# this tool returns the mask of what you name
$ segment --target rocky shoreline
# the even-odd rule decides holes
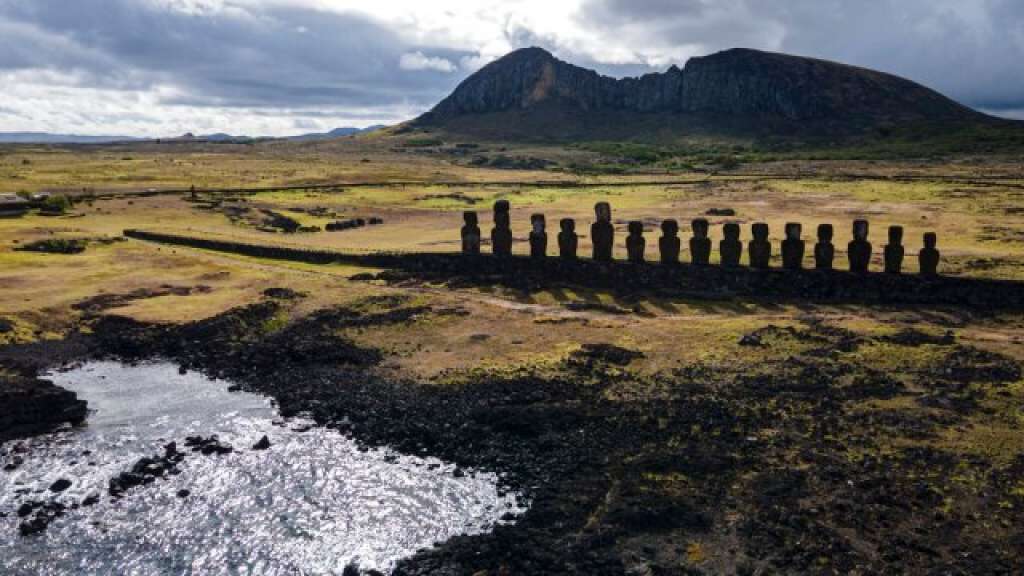
[[[47,368],[62,365],[91,356],[93,347],[86,335],[75,332],[66,339],[58,341],[44,341],[23,345],[0,346],[0,443],[50,432],[63,425],[77,425],[84,421],[88,412],[87,402],[77,399],[77,395],[39,377]]]
[[[33,377],[19,376],[0,377],[0,442],[46,433],[66,424],[76,425],[82,423],[87,415],[87,403],[77,398],[76,394],[59,387],[46,380]]]
[[[652,377],[633,374],[627,368],[637,353],[610,345],[588,347],[566,357],[555,370],[477,371],[454,375],[442,384],[394,380],[376,369],[384,354],[355,344],[345,330],[404,323],[440,311],[396,303],[384,312],[367,313],[345,308],[327,309],[270,332],[265,328],[283,304],[267,300],[208,320],[174,327],[146,325],[115,317],[99,318],[90,334],[47,355],[40,347],[0,350],[0,363],[20,359],[23,370],[59,359],[106,357],[130,361],[160,356],[275,398],[283,417],[305,414],[362,442],[501,473],[505,489],[519,491],[530,500],[530,510],[513,525],[500,526],[487,535],[457,537],[401,562],[394,574],[512,574],[887,573],[1013,573],[1024,549],[1024,494],[1013,488],[1024,479],[1024,454],[1004,465],[923,445],[892,448],[881,444],[891,438],[933,438],[977,412],[987,394],[1021,378],[1020,365],[1006,358],[943,339],[899,338],[887,344],[907,349],[932,346],[940,362],[928,370],[894,376],[852,356],[871,340],[809,320],[802,328],[765,327],[755,334],[759,346],[792,345],[799,352],[755,370],[686,365]],[[863,403],[904,397],[928,411],[857,410]],[[926,388],[926,394],[908,392],[904,377]],[[975,480],[971,486],[957,480],[966,474]]]

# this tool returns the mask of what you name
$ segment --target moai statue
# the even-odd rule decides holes
[[[884,269],[886,273],[897,274],[901,272],[902,263],[904,258],[904,248],[902,244],[903,230],[902,226],[890,226],[888,229],[888,243],[884,248],[884,260],[885,264]]]
[[[512,246],[512,232],[510,226],[510,206],[508,200],[498,200],[494,205],[494,226],[491,232],[492,247],[494,255],[500,257],[507,257],[511,256]]]
[[[558,236],[558,243],[561,258],[575,260],[577,256],[578,238],[575,231],[575,221],[570,218],[565,218],[560,220],[560,232]]]
[[[848,257],[851,272],[863,274],[868,272],[872,251],[872,245],[867,240],[869,232],[869,221],[860,219],[853,222],[853,239],[848,245]]]
[[[546,222],[543,214],[533,214],[531,217],[531,224],[532,228],[529,236],[530,250],[531,257],[537,259],[542,259],[546,257],[548,238],[546,231]]]
[[[802,229],[802,224],[790,222],[785,224],[785,235],[786,237],[782,243],[782,251],[783,267],[790,270],[797,270],[802,269],[802,263],[805,251],[805,242],[801,239]]]
[[[739,266],[742,253],[742,243],[739,239],[740,235],[740,225],[731,221],[723,226],[724,239],[720,242],[720,248],[721,265],[727,267],[735,267]]]
[[[667,265],[675,265],[679,263],[679,259],[681,242],[678,236],[679,226],[677,221],[673,219],[669,219],[662,222],[661,227],[663,235],[659,240],[660,258],[661,263]]]
[[[645,240],[643,236],[643,223],[640,221],[631,221],[628,225],[628,235],[626,242],[627,253],[629,262],[634,263],[644,263]]]
[[[609,203],[605,202],[600,202],[595,205],[596,220],[591,228],[591,235],[593,247],[593,259],[602,262],[612,262],[614,234],[614,228],[611,222],[611,208]]]
[[[918,254],[920,270],[920,274],[926,276],[938,276],[937,268],[940,260],[940,253],[936,248],[937,238],[935,233],[931,232],[923,234],[924,247]]]
[[[769,226],[765,223],[754,223],[751,228],[753,237],[748,246],[748,254],[751,267],[758,268],[769,268],[770,264],[771,250],[771,244],[768,238],[769,234]]]
[[[463,213],[464,225],[461,229],[462,247],[462,253],[468,255],[480,255],[481,233],[478,223],[478,216],[476,212],[472,211],[467,211]]]
[[[817,231],[818,241],[814,248],[815,266],[817,270],[832,270],[835,250],[832,241],[834,232],[832,224],[819,224]]]
[[[706,219],[701,218],[692,220],[691,225],[693,235],[689,242],[690,246],[691,258],[692,263],[696,265],[706,265],[710,262],[711,242],[708,236],[709,224]]]

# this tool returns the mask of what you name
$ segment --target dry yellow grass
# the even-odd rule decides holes
[[[164,295],[127,301],[107,311],[153,322],[185,322],[258,300],[264,289],[281,285],[311,294],[294,314],[393,289],[347,280],[360,269],[284,263],[131,241],[91,246],[83,255],[50,255],[13,251],[20,244],[48,237],[116,238],[127,227],[230,237],[248,241],[345,250],[457,251],[462,209],[478,210],[485,235],[491,226],[490,204],[500,197],[512,201],[516,252],[525,252],[529,214],[546,213],[553,252],[559,217],[577,218],[581,254],[590,252],[588,233],[595,201],[611,201],[617,228],[617,256],[624,257],[625,221],[636,219],[647,221],[649,254],[656,259],[657,222],[666,217],[682,222],[685,260],[688,221],[718,207],[735,209],[736,217],[709,216],[716,246],[724,220],[769,222],[777,248],[785,221],[801,221],[810,246],[817,222],[834,223],[840,263],[852,218],[870,217],[876,254],[881,252],[887,224],[906,225],[907,267],[913,271],[921,232],[937,230],[947,270],[966,275],[1024,277],[1024,243],[981,239],[983,228],[997,222],[1005,235],[1024,234],[1024,215],[1012,209],[1020,200],[1019,189],[953,183],[888,180],[893,173],[974,178],[991,166],[833,163],[776,165],[772,176],[758,176],[759,165],[743,169],[749,175],[672,174],[673,184],[620,184],[669,177],[662,174],[599,178],[592,187],[387,185],[387,180],[533,181],[575,177],[566,174],[472,169],[421,152],[391,152],[386,139],[297,146],[216,146],[167,150],[156,145],[96,150],[5,149],[0,170],[33,176],[19,181],[42,185],[80,178],[99,189],[144,190],[152,172],[163,185],[182,185],[180,174],[201,174],[217,185],[283,184],[329,178],[382,182],[379,186],[332,191],[275,191],[249,195],[216,195],[230,205],[279,211],[320,226],[328,219],[294,211],[322,207],[344,218],[381,216],[386,224],[336,233],[274,234],[231,222],[221,211],[207,209],[179,195],[117,195],[78,204],[72,217],[0,219],[0,315],[16,320],[18,330],[1,338],[21,340],[60,335],[82,316],[72,305],[98,294],[121,294],[170,286],[196,288],[188,295]],[[864,333],[952,320],[941,315],[844,307],[765,307],[742,302],[699,302],[645,297],[628,302],[580,288],[523,295],[500,290],[451,292],[441,288],[401,289],[441,306],[462,306],[472,311],[469,316],[435,318],[409,329],[379,329],[361,336],[369,343],[401,351],[392,364],[425,377],[482,363],[529,363],[565,354],[585,342],[613,342],[648,352],[639,369],[654,372],[685,362],[727,363],[741,353],[752,358],[764,353],[736,347],[741,334],[768,323],[787,325],[809,312]],[[972,321],[962,332],[987,346],[1004,350],[1012,347],[1021,319]],[[561,304],[575,299],[597,299],[641,312],[622,316],[568,312]],[[836,182],[835,175],[846,170],[875,174],[877,179]],[[796,180],[775,175],[810,170],[817,174]],[[110,171],[124,161],[132,167],[117,175]]]

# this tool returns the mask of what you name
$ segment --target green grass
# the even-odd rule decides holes
[[[846,195],[863,202],[888,202],[892,203],[903,202],[939,202],[948,200],[945,195],[955,190],[961,190],[965,187],[959,183],[918,181],[910,182],[896,182],[884,179],[847,181],[842,180],[803,179],[799,180],[769,180],[765,183],[773,189],[782,193],[800,195],[811,193],[815,194]]]
[[[443,140],[436,138],[410,138],[404,141],[404,145],[408,147],[432,147],[441,146],[445,143]]]
[[[699,166],[730,170],[742,165],[789,160],[837,161],[842,160],[893,160],[943,158],[960,155],[1020,154],[1024,149],[1024,124],[997,123],[950,125],[942,123],[919,123],[872,129],[859,137],[833,140],[818,136],[807,140],[777,136],[742,139],[719,137],[694,138],[686,135],[673,143],[661,143],[634,141],[618,142],[597,141],[580,143],[570,146],[617,159],[620,164],[635,165],[641,169],[656,166],[667,169],[676,168],[682,170]],[[588,167],[599,173],[616,164],[595,163]],[[619,171],[629,170],[619,165]]]

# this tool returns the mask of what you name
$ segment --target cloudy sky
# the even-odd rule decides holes
[[[899,74],[929,85],[971,106],[1004,116],[1024,118],[1024,2],[1018,0],[225,0],[0,0],[0,130],[150,136],[221,132],[254,135],[283,135],[406,120],[429,108],[476,68],[516,47],[543,46],[562,58],[617,77],[661,70],[694,56],[739,46],[828,58]]]

